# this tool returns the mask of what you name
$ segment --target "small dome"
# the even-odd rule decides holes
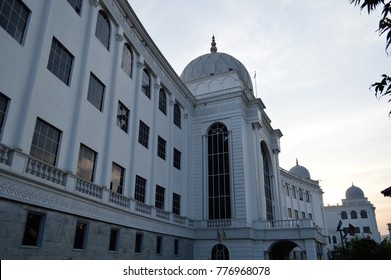
[[[364,193],[361,189],[362,188],[357,187],[352,184],[352,186],[347,189],[345,195],[346,199],[361,199],[365,198]]]
[[[306,179],[311,179],[309,171],[304,167],[298,164],[298,162],[296,159],[296,166],[292,167],[289,171],[291,173],[301,178]]]
[[[217,49],[214,37],[212,37],[212,42],[211,53],[205,54],[200,56],[189,63],[185,68],[182,73],[180,77],[183,82],[187,82],[196,80],[208,77],[219,74],[226,73],[230,71],[237,71],[240,75],[244,82],[246,87],[251,90],[253,89],[251,78],[248,72],[242,63],[238,60],[232,56],[224,53],[217,52]]]

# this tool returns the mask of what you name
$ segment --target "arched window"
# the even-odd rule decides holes
[[[178,104],[175,104],[174,107],[174,123],[177,127],[181,128],[181,110]]]
[[[364,219],[368,218],[368,215],[366,211],[365,210],[361,210],[360,215],[362,219]]]
[[[227,248],[227,247],[222,244],[217,244],[212,248],[211,257],[212,260],[229,260],[229,252]]]
[[[143,69],[142,80],[142,91],[150,100],[151,96],[151,79],[149,71],[145,68]]]
[[[296,187],[294,186],[292,186],[292,197],[296,199]]]
[[[306,202],[310,202],[310,192],[308,191],[306,191]]]
[[[230,180],[229,147],[229,133],[225,125],[221,123],[215,123],[209,128],[207,137],[208,147],[208,219],[231,219],[231,202],[230,197],[231,187]]]
[[[348,219],[347,213],[344,211],[342,211],[341,214],[341,219]]]
[[[273,210],[273,198],[271,182],[271,174],[269,166],[269,163],[267,155],[266,149],[262,143],[261,148],[262,155],[263,161],[263,165],[264,185],[265,191],[266,211],[266,216],[267,220],[272,220],[274,219]]]
[[[303,190],[301,189],[299,189],[299,199],[303,201]]]
[[[351,219],[357,219],[358,217],[357,212],[356,211],[352,211],[351,214]]]
[[[121,63],[121,67],[129,77],[132,77],[133,56],[133,53],[131,49],[131,48],[128,43],[125,43],[123,46],[122,59]]]
[[[103,10],[100,10],[98,14],[96,27],[96,31],[95,35],[105,47],[108,51],[109,50],[110,40],[110,22],[108,17]]]
[[[167,111],[167,96],[164,90],[165,89],[160,89],[159,94],[159,109],[162,113],[166,115]]]
[[[290,196],[289,185],[287,184],[285,184],[285,192],[286,196]]]

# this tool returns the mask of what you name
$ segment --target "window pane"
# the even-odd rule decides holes
[[[69,85],[74,57],[56,38],[53,38],[49,59],[47,67],[51,72],[67,85]]]
[[[30,11],[24,3],[19,0],[10,0],[6,1],[2,0],[0,3],[0,26],[18,42],[22,44],[26,29],[27,25],[28,18],[30,13]]]

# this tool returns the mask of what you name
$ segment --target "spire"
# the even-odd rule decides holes
[[[298,159],[296,157],[296,165],[298,165]]]
[[[211,53],[216,53],[217,51],[217,49],[214,35],[213,34],[212,39],[211,47],[210,49]]]

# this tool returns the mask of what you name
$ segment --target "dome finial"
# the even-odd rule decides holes
[[[298,159],[296,157],[296,165],[298,165]]]
[[[211,53],[216,53],[217,51],[216,43],[215,41],[215,37],[213,34],[212,39],[211,47],[210,49]]]

